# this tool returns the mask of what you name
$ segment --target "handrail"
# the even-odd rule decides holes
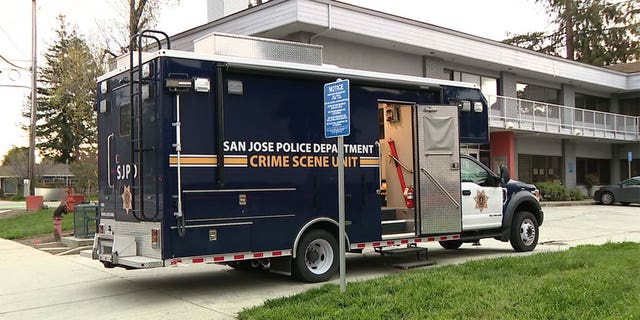
[[[578,135],[600,138],[627,141],[640,141],[640,117],[585,109],[535,101],[509,97],[488,95],[488,99],[490,107],[490,126],[528,131],[545,132],[559,134]]]

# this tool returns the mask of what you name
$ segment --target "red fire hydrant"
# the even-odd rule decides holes
[[[60,241],[62,232],[61,231],[61,227],[62,217],[54,217],[51,219],[53,219],[54,237],[54,241]]]

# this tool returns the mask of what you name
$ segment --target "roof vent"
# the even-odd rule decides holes
[[[201,38],[194,40],[194,52],[239,57],[297,63],[317,65],[322,65],[322,46],[297,42],[286,41],[246,36],[218,33],[212,33]]]

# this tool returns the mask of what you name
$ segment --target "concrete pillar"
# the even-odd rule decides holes
[[[562,148],[564,167],[564,172],[563,183],[568,189],[572,189],[576,188],[577,183],[576,172],[576,144],[567,140],[562,140]]]
[[[572,85],[566,84],[562,84],[560,94],[560,99],[559,104],[570,107],[575,107],[575,89]],[[575,113],[571,109],[565,108],[567,109],[562,109],[561,116],[561,123],[569,128],[575,125]]]
[[[499,95],[515,98],[517,97],[517,91],[516,87],[517,81],[514,74],[506,72],[501,72],[500,74],[499,91]]]
[[[565,106],[574,107],[575,105],[575,89],[573,85],[567,84],[562,84],[561,88],[560,97],[560,104]]]
[[[424,77],[440,79],[445,80],[450,80],[449,75],[444,73],[444,67],[443,60],[433,57],[423,56],[423,75]]]
[[[612,151],[610,171],[611,179],[611,183],[615,184],[620,182],[620,176],[626,177],[626,174],[628,170],[627,166],[621,167],[620,162],[621,159],[625,159],[627,157],[621,158],[622,154],[626,154],[626,150],[628,149],[627,145],[623,145],[613,144],[611,149]]]
[[[620,111],[619,102],[619,98],[616,96],[612,96],[610,99],[609,113],[610,112],[615,113],[619,113]]]

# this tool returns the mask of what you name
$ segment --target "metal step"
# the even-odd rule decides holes
[[[416,234],[413,232],[408,232],[406,233],[402,233],[384,234],[381,236],[382,240],[402,239],[416,237]]]
[[[382,221],[381,230],[383,235],[384,234],[391,234],[402,233],[408,231],[407,228],[408,225],[407,220],[403,219],[399,220],[390,220]]]
[[[393,267],[404,269],[414,268],[419,267],[428,266],[436,264],[434,261],[428,259],[428,249],[424,247],[411,246],[413,247],[396,248],[377,251],[383,256],[395,257],[400,256],[407,256],[415,253],[416,261],[406,261],[392,264]]]
[[[415,215],[415,209],[410,209],[402,207],[381,207],[381,219],[382,221],[402,219],[414,219]]]
[[[424,253],[424,257],[426,258],[427,257],[428,249],[423,247],[406,247],[402,248],[397,248],[382,250],[379,251],[380,254],[384,256],[389,256],[393,257],[394,256],[401,255],[416,254],[417,259],[420,259],[421,254]]]

